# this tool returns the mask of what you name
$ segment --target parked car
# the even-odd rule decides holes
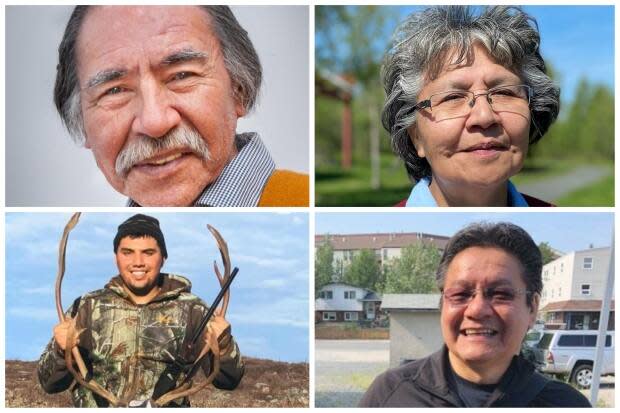
[[[524,340],[526,345],[530,347],[535,347],[543,336],[543,331],[532,329],[527,332],[527,333]]]
[[[594,330],[544,330],[542,336],[533,349],[541,371],[553,375],[568,376],[570,382],[580,388],[589,388],[592,382],[592,373],[595,355],[595,349],[598,331]],[[602,366],[601,375],[614,375],[615,371],[614,367],[615,335],[613,331],[608,331],[606,338]]]

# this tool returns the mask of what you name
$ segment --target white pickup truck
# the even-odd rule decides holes
[[[591,384],[596,342],[598,332],[594,330],[544,330],[539,342],[534,347],[537,361],[542,364],[541,371],[550,374],[568,376],[571,383],[580,388],[589,388]],[[613,330],[607,333],[604,351],[601,375],[614,375],[615,371],[614,367],[615,335]]]

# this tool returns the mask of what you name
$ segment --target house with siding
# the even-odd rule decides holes
[[[608,247],[603,247],[571,252],[558,258],[542,267],[543,287],[541,296],[540,311],[545,321],[545,327],[549,329],[598,329],[599,319],[612,250]],[[612,300],[608,328],[614,330],[615,304]]]
[[[315,303],[315,320],[318,322],[322,321],[329,322],[347,322],[370,321],[374,320],[378,317],[381,310],[381,297],[373,291],[344,283],[330,283],[323,286],[317,293]]]

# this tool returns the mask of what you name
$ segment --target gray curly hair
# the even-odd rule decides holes
[[[416,180],[431,176],[431,168],[426,159],[419,157],[407,131],[416,121],[417,96],[427,81],[437,77],[450,57],[455,56],[457,65],[471,58],[474,44],[481,44],[498,63],[518,74],[531,89],[530,103],[531,119],[529,142],[533,144],[542,138],[558,115],[560,90],[546,73],[545,63],[539,51],[540,37],[536,20],[517,7],[503,6],[485,7],[479,15],[474,14],[474,10],[466,6],[434,6],[409,16],[397,29],[383,63],[381,74],[386,97],[382,113],[382,124],[390,134],[393,150],[403,159],[409,176]]]
[[[247,113],[251,111],[255,105],[262,80],[262,69],[260,61],[246,30],[241,26],[228,6],[199,6],[210,18],[209,22],[215,34],[219,40],[225,65],[236,93],[235,97],[241,102]],[[85,136],[80,100],[80,91],[77,73],[77,58],[76,45],[80,29],[86,16],[93,6],[76,6],[68,22],[58,51],[59,57],[54,93],[54,102],[63,122],[76,142],[83,143]]]

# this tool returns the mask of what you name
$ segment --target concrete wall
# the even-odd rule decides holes
[[[443,344],[443,340],[440,328],[440,315],[439,311],[419,312],[390,310],[390,367],[395,367],[401,364],[405,359],[418,359],[426,356],[438,350]]]

